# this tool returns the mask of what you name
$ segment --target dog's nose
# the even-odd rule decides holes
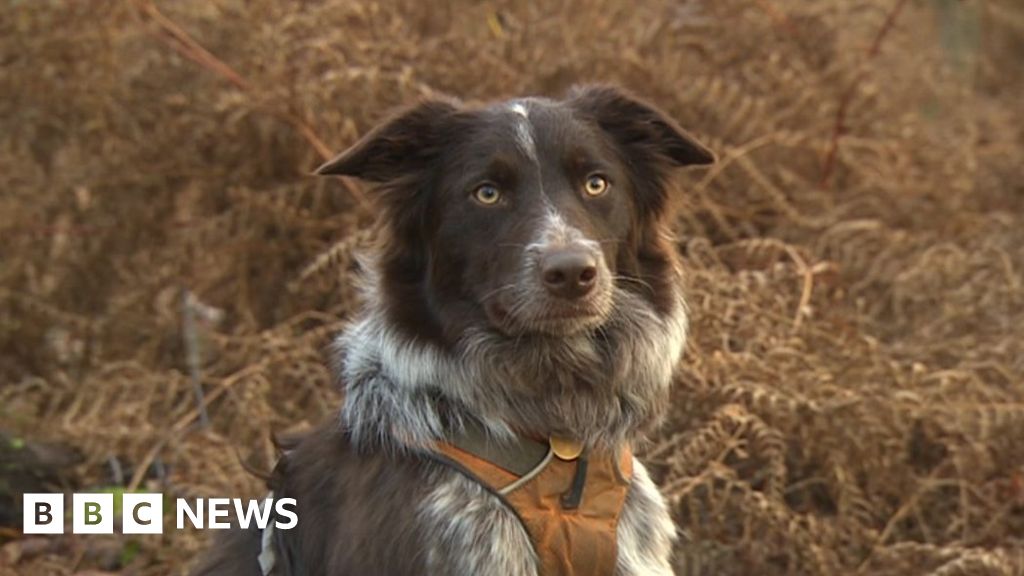
[[[597,263],[595,257],[586,250],[567,248],[550,252],[543,257],[541,264],[541,275],[545,288],[553,295],[564,298],[573,299],[579,298],[590,292],[596,283],[597,275]]]

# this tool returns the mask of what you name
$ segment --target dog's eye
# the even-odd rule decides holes
[[[609,181],[604,177],[600,175],[590,175],[585,182],[585,191],[588,196],[595,197],[604,194],[608,189],[610,185]]]
[[[493,185],[489,184],[485,184],[478,187],[474,192],[474,198],[483,205],[492,205],[497,203],[501,196],[501,192]]]

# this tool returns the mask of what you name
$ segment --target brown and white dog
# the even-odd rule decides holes
[[[688,317],[680,286],[681,269],[665,224],[671,193],[669,177],[674,168],[712,163],[714,155],[655,108],[613,87],[582,87],[560,101],[530,97],[476,108],[442,100],[425,101],[396,115],[318,170],[318,174],[351,176],[374,182],[383,226],[380,242],[364,262],[366,307],[338,340],[338,370],[345,394],[340,420],[303,440],[280,464],[274,491],[297,499],[298,527],[270,538],[257,531],[238,531],[213,548],[198,575],[394,575],[419,574],[552,576],[518,513],[496,491],[431,455],[435,446],[475,428],[497,452],[528,439],[568,438],[586,454],[626,450],[659,422],[667,406],[668,389],[685,344]],[[626,453],[631,468],[614,521],[612,561],[598,572],[625,575],[671,575],[670,555],[676,532],[665,503],[642,465]],[[261,554],[273,556],[272,569],[256,560]]]

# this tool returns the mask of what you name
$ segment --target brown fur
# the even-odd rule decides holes
[[[425,550],[422,533],[414,529],[414,506],[431,488],[439,465],[423,458],[399,457],[382,452],[358,453],[338,427],[329,423],[308,436],[284,460],[284,473],[274,492],[280,495],[297,495],[298,527],[283,534],[285,539],[298,547],[309,576],[333,576],[379,574],[425,574],[425,559],[420,551]],[[257,529],[231,531],[215,542],[207,559],[194,573],[198,576],[253,576],[261,573],[256,560],[260,550],[260,537]]]

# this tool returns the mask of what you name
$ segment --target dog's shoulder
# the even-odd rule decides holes
[[[274,576],[336,576],[352,574],[410,575],[424,573],[426,562],[425,534],[416,527],[417,507],[438,484],[438,465],[414,454],[356,449],[337,422],[331,422],[286,443],[285,450],[269,482],[275,498],[294,498],[297,525],[289,530],[277,530],[273,544],[275,560]],[[193,576],[257,576],[262,573],[257,559],[263,549],[262,534],[258,529],[233,529],[215,539]]]
[[[328,566],[324,574],[356,574],[493,573],[528,576],[535,575],[535,556],[528,538],[515,513],[487,488],[425,452],[363,449],[350,443],[344,431],[332,425],[311,434],[287,455],[282,486],[284,494],[297,498],[300,521],[301,555],[313,566]]]
[[[415,529],[417,505],[430,493],[437,481],[437,465],[414,453],[361,449],[350,442],[347,433],[335,422],[326,424],[310,434],[284,455],[276,479],[275,494],[285,497],[295,498],[299,523],[293,534],[300,556],[305,560],[309,576],[320,574],[423,574],[426,558],[424,532]]]
[[[233,529],[218,535],[213,541],[209,549],[205,552],[199,564],[191,572],[191,576],[257,576],[262,573],[257,559],[260,552],[260,533],[256,530]]]

